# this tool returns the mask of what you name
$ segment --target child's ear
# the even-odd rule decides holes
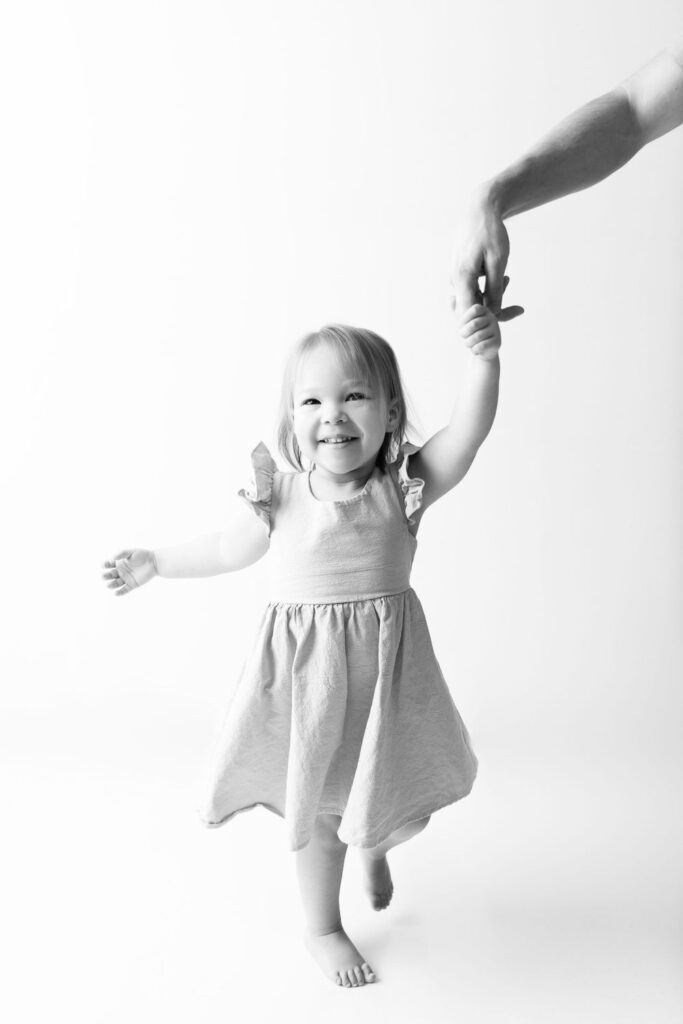
[[[398,421],[399,415],[399,403],[398,399],[395,399],[388,408],[387,417],[388,426],[394,427]]]

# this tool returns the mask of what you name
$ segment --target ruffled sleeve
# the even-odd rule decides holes
[[[408,472],[408,461],[410,456],[419,451],[419,447],[405,441],[400,447],[397,462],[397,469],[398,481],[403,495],[406,514],[409,524],[414,525],[413,515],[421,507],[425,482],[422,478],[410,476]]]
[[[267,447],[262,441],[251,451],[252,473],[251,486],[247,489],[240,489],[237,494],[250,505],[255,513],[268,526],[268,536],[270,536],[271,528],[271,507],[273,488],[273,475],[277,471],[277,467]]]

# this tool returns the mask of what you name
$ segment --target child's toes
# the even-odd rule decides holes
[[[366,982],[372,983],[377,979],[370,965],[365,962],[361,965],[365,978]]]

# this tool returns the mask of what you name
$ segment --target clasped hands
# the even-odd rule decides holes
[[[524,311],[523,307],[515,305],[502,308],[503,296],[509,280],[505,273],[510,247],[508,234],[499,211],[493,198],[486,188],[479,188],[473,195],[464,214],[461,218],[454,248],[450,281],[451,307],[462,315],[476,304],[483,305],[496,316],[498,322],[508,321],[521,315]],[[479,281],[482,276],[485,280],[484,292],[479,288]]]

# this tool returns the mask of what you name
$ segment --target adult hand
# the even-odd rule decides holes
[[[510,248],[508,235],[502,219],[489,194],[480,188],[473,196],[461,221],[454,249],[451,277],[451,304],[453,309],[463,312],[478,303],[482,303],[495,314],[499,322],[508,321],[522,314],[525,310],[520,305],[501,308],[505,286],[505,273]],[[478,281],[481,276],[485,277],[485,289],[482,295]]]

